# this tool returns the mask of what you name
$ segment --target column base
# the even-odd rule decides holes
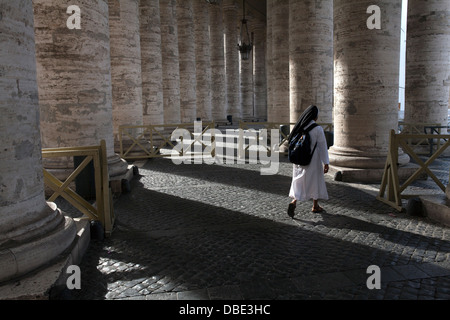
[[[450,199],[444,195],[430,195],[428,196],[420,196],[420,199],[422,202],[425,216],[434,221],[443,224],[448,227],[450,227]]]
[[[57,213],[58,224],[50,230],[44,227],[39,227],[39,221],[36,222],[37,226],[33,231],[33,238],[22,239],[25,235],[11,238],[0,246],[0,282],[6,281],[12,279],[22,276],[47,264],[52,261],[69,247],[75,238],[76,234],[76,227],[72,218],[64,217],[61,212],[54,203],[48,203],[50,208],[49,215]],[[30,228],[30,226],[25,227]]]
[[[328,175],[332,177],[336,181],[354,183],[381,184],[382,178],[384,173],[384,169],[367,168],[365,169],[355,168],[341,167],[330,165]],[[419,166],[412,164],[407,164],[398,168],[399,181],[404,181],[417,171]],[[427,175],[423,173],[418,179],[426,179]]]
[[[360,169],[383,169],[385,165],[387,157],[387,152],[384,154],[382,154],[378,151],[365,150],[361,150],[350,148],[332,146],[329,150],[330,160],[330,164],[339,167],[351,168]],[[408,164],[411,158],[399,148],[398,162],[400,166]]]
[[[355,149],[333,146],[329,149],[330,165],[329,175],[331,173],[336,181],[363,183],[381,183],[387,156],[386,154],[383,155],[376,151],[363,151]],[[399,150],[398,160],[399,168],[399,174],[401,180],[403,177],[413,173],[418,167],[409,164],[410,160],[409,156],[401,150]]]
[[[80,265],[83,256],[88,248],[90,241],[90,222],[84,219],[74,219],[77,231],[77,234],[71,246],[62,254],[57,258],[55,262],[48,265],[17,279],[11,280],[0,284],[0,300],[46,300],[63,298],[62,295],[66,292],[66,280],[71,275],[67,273],[67,267],[71,265]]]

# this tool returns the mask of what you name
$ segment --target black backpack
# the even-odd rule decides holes
[[[306,130],[300,132],[292,138],[289,143],[288,156],[289,161],[294,164],[299,165],[305,166],[310,164],[312,157],[317,145],[317,142],[312,151],[311,150],[311,139],[309,133],[312,129],[318,126],[315,122]]]

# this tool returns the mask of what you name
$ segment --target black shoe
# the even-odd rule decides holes
[[[288,211],[287,212],[289,216],[289,217],[293,218],[295,214],[295,212],[296,204],[294,203],[290,203],[288,207]]]

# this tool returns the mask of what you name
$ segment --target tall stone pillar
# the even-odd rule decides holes
[[[194,11],[196,52],[197,90],[197,117],[204,121],[212,121],[211,91],[211,82],[212,78],[210,45],[209,22],[209,13],[207,4],[202,0],[194,0]]]
[[[143,125],[141,59],[139,9],[139,0],[108,0],[109,12],[110,40],[111,71],[112,87],[112,105],[113,123],[115,148],[116,152],[120,152],[119,135],[119,127],[122,125]]]
[[[398,128],[398,107],[400,36],[401,14],[401,0],[389,1],[385,0],[377,3],[381,10],[381,29],[368,29],[367,24],[370,14],[360,16],[367,11],[367,2],[356,0],[335,0],[334,5],[334,56],[335,66],[334,145],[330,150],[330,162],[332,166],[356,169],[362,169],[365,176],[369,175],[371,169],[380,169],[384,167],[389,146],[389,140],[390,130]],[[375,170],[377,174],[376,179],[381,179],[381,173]]]
[[[41,133],[43,147],[47,148],[70,147],[99,145],[101,140],[106,140],[109,171],[110,177],[119,176],[126,173],[129,165],[114,153],[110,61],[110,53],[108,13],[108,6],[106,0],[82,1],[77,2],[81,12],[81,29],[70,29],[65,25],[69,15],[64,13],[73,2],[69,0],[33,0],[34,11],[37,71],[41,117]],[[67,169],[72,170],[73,166],[68,160],[60,159],[55,162],[45,161],[44,166],[49,169],[62,169],[54,173],[64,178]]]
[[[289,69],[289,18],[290,14],[289,9],[289,0],[273,0],[272,12],[268,13],[272,15],[272,52],[271,50],[272,58],[272,94],[273,102],[269,111],[270,122],[290,123],[290,92]]]
[[[267,88],[266,65],[266,23],[260,19],[258,19],[252,23],[252,28],[254,36],[253,68],[254,80],[253,89],[254,97],[254,115],[256,119],[261,120],[267,119]]]
[[[227,90],[225,68],[224,39],[223,14],[222,3],[215,5],[210,5],[209,10],[210,42],[211,64],[211,96],[212,114],[213,120],[222,120],[226,119],[226,94]]]
[[[142,78],[143,110],[143,125],[159,125],[164,123],[163,91],[162,82],[162,64],[161,41],[160,11],[159,6],[159,1],[149,0],[140,0],[140,34]]]
[[[267,21],[266,34],[267,39],[266,42],[266,54],[267,94],[267,106],[266,110],[267,114],[267,120],[270,122],[274,121],[275,117],[274,109],[273,104],[273,57],[273,38],[272,34],[273,26],[273,4],[275,0],[266,0],[266,12],[267,16],[266,21]]]
[[[226,75],[227,83],[227,102],[228,106],[227,111],[227,115],[232,115],[234,123],[238,123],[242,116],[240,107],[239,64],[238,37],[239,30],[238,27],[238,7],[235,0],[224,0],[223,4],[224,20],[225,42]]]
[[[177,17],[178,29],[179,57],[180,79],[180,92],[181,114],[181,121],[185,123],[191,123],[195,121],[197,116],[197,91],[196,62],[196,46],[194,24],[194,13],[193,0],[182,0],[177,2]]]
[[[290,72],[290,119],[294,124],[303,112],[311,105],[317,105],[320,111],[320,122],[327,123],[332,123],[333,70],[333,0],[321,1],[319,7],[316,1],[306,1],[289,0],[289,50]]]
[[[33,9],[31,1],[21,0],[19,1],[3,1],[0,22],[0,43],[0,63],[1,67],[0,88],[1,92],[0,99],[0,130],[2,138],[2,148],[0,154],[0,282],[25,275],[25,274],[50,263],[71,245],[76,235],[76,226],[71,218],[64,217],[54,203],[45,202],[39,123],[39,110],[33,22]]]
[[[241,112],[243,120],[250,120],[254,118],[254,112],[253,89],[253,59],[254,49],[253,47],[249,60],[242,60],[239,53],[240,63],[240,81],[241,103]],[[251,26],[253,18],[246,14],[247,26],[249,30],[249,35],[251,38]],[[246,36],[245,29],[244,32],[244,42],[248,43]],[[240,10],[240,16],[241,18],[244,11]],[[242,29],[242,23],[241,26]]]
[[[418,0],[410,0],[408,3],[407,48],[406,71],[405,100],[405,122],[412,123],[437,123],[447,126],[450,84],[450,8],[450,2],[445,0],[422,1]]]
[[[178,30],[176,8],[177,4],[177,0],[160,0],[161,29],[163,77],[164,120],[166,124],[177,124],[181,122],[180,88],[179,52],[178,43]]]

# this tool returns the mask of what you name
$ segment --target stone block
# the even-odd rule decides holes
[[[446,195],[440,194],[442,195],[435,195],[421,196],[420,198],[422,202],[424,207],[425,215],[432,220],[443,224],[450,227],[450,199]]]

